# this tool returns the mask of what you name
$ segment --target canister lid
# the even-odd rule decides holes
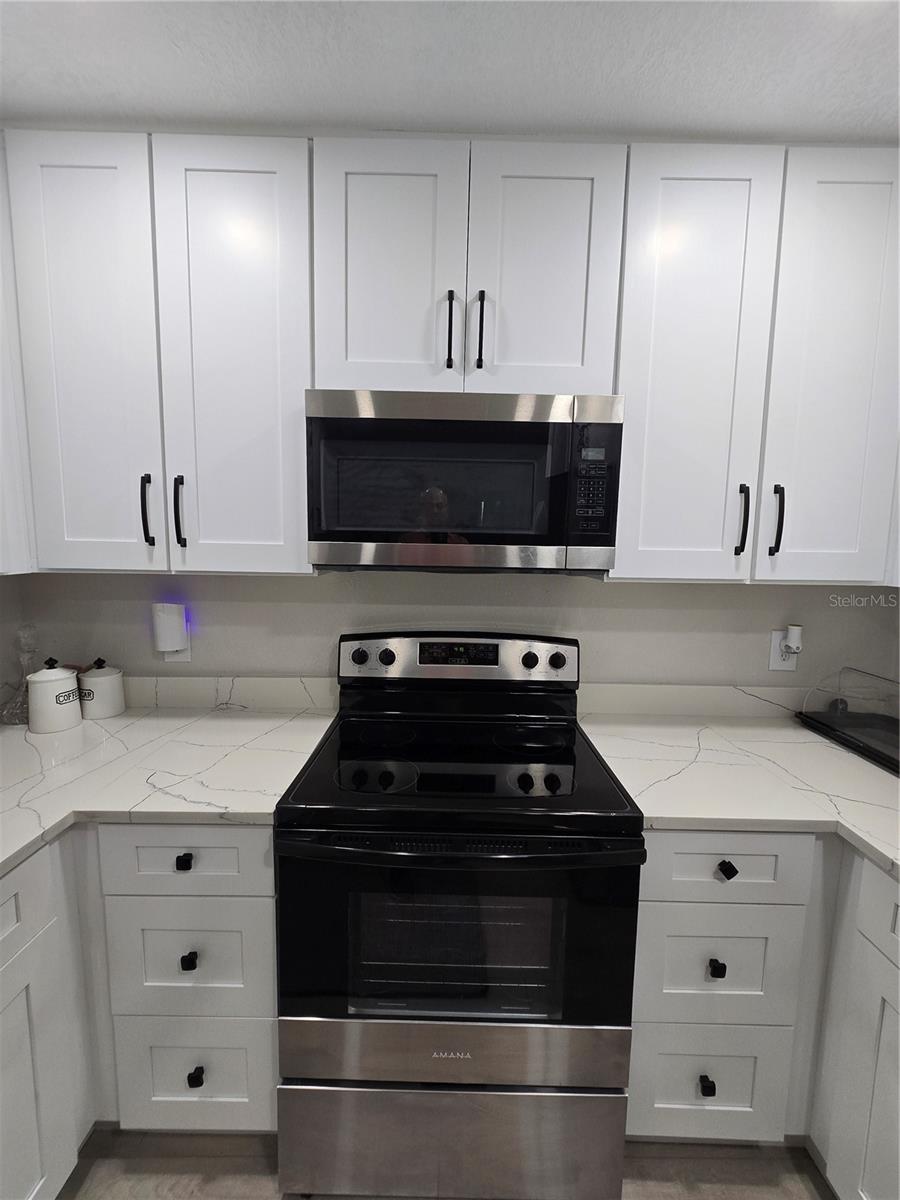
[[[103,658],[97,658],[86,671],[80,673],[79,677],[83,678],[88,675],[93,679],[121,675],[122,672],[120,668],[108,666]]]
[[[57,666],[58,660],[51,657],[45,660],[44,668],[26,676],[27,682],[43,682],[60,681],[64,679],[71,679],[76,673],[73,669]]]

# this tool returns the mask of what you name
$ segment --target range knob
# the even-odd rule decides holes
[[[352,652],[350,657],[353,664],[359,666],[365,665],[369,658],[369,653],[364,647],[357,647]]]
[[[395,652],[389,648],[383,648],[378,655],[378,659],[381,664],[386,667],[390,666],[395,662],[396,658]]]
[[[394,784],[395,776],[393,772],[387,769],[381,771],[378,777],[378,783],[382,790],[386,791]]]
[[[534,780],[531,774],[523,771],[517,778],[517,783],[521,791],[527,794],[533,790],[534,786]]]
[[[561,670],[566,664],[567,660],[566,655],[559,651],[555,651],[550,656],[548,661],[551,668],[555,670]]]
[[[558,775],[551,772],[545,776],[544,784],[547,790],[551,795],[555,795],[561,788],[561,781]]]
[[[537,666],[539,661],[538,656],[534,651],[527,651],[522,655],[521,662],[526,669],[530,670]]]
[[[351,782],[354,788],[360,789],[364,787],[368,780],[368,775],[367,771],[361,768],[356,768],[353,772],[351,778]]]

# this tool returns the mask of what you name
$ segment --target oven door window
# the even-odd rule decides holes
[[[368,892],[352,895],[349,912],[349,1014],[360,1015],[559,1020],[562,1015],[566,899],[529,896],[473,896]]]
[[[310,528],[312,539],[443,544],[565,544],[566,497],[571,428],[559,423],[385,420],[309,418]]]
[[[337,1018],[348,1016],[421,1019],[522,1020],[551,1023],[616,1026],[630,1024],[639,869],[635,867],[558,868],[518,870],[493,867],[460,870],[369,865],[353,860],[325,861],[279,853],[277,857],[279,1014],[283,1016]]]

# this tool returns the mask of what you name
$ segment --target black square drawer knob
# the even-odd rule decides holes
[[[725,979],[727,972],[727,965],[716,958],[711,958],[708,963],[708,969],[710,977],[714,979]]]
[[[193,950],[180,957],[180,967],[183,972],[189,972],[197,969],[199,955],[196,950]]]
[[[716,1083],[706,1074],[699,1075],[699,1083],[701,1095],[706,1098],[711,1098],[716,1096]]]
[[[186,1078],[187,1086],[192,1089],[202,1087],[204,1083],[204,1067],[199,1065],[187,1074]]]
[[[192,852],[185,852],[177,855],[175,861],[175,867],[177,871],[183,872],[192,870],[194,856]]]
[[[729,881],[735,878],[739,873],[738,868],[729,860],[723,859],[717,865],[718,870],[725,880]]]

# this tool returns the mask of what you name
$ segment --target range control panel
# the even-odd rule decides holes
[[[428,633],[418,634],[377,634],[342,635],[339,648],[339,680],[452,680],[535,683],[561,682],[577,686],[579,674],[579,645],[575,639],[550,639],[520,636]]]

